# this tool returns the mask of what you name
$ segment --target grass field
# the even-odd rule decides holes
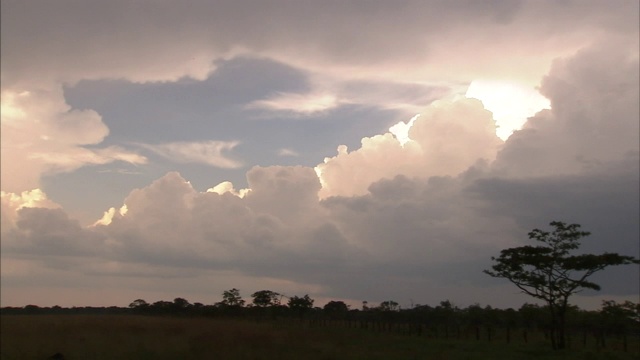
[[[68,360],[133,359],[279,359],[449,359],[453,360],[480,359],[580,359],[591,360],[640,359],[640,348],[636,338],[630,346],[628,352],[612,349],[582,348],[554,352],[541,340],[531,341],[527,344],[465,340],[449,340],[375,332],[363,329],[332,327],[310,327],[305,323],[267,321],[263,322],[201,318],[158,317],[126,315],[2,315],[0,319],[0,360],[29,359],[44,359],[60,351]]]

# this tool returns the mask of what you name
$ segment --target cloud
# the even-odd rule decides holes
[[[52,209],[59,208],[60,205],[47,198],[46,194],[41,189],[34,189],[34,190],[17,193],[0,192],[1,210],[1,224],[0,229],[3,233],[15,227],[15,224],[18,217],[18,211],[24,208],[45,208]]]
[[[453,94],[463,92],[464,85],[433,82],[399,81],[392,78],[386,79],[366,79],[332,76],[332,74],[307,72],[308,90],[303,93],[278,93],[268,98],[251,102],[247,107],[251,109],[263,109],[272,112],[271,117],[285,116],[302,117],[316,116],[346,106],[360,106],[397,111],[404,114],[417,112],[427,104],[437,99]]]
[[[519,130],[529,117],[534,115],[541,110],[550,108],[549,100],[540,95],[534,88],[529,88],[516,84],[505,82],[474,80],[469,86],[465,94],[465,97],[476,98],[482,101],[484,106],[492,112],[497,125],[496,133],[501,139],[506,140],[515,130]]]
[[[220,195],[227,193],[230,193],[241,198],[245,196],[250,190],[251,189],[244,189],[236,190],[231,182],[227,181],[225,181],[217,185],[212,188],[207,189],[207,192],[212,192],[216,193]]]
[[[302,4],[291,4],[290,12],[299,16],[283,18],[275,6],[259,3],[250,11],[225,2],[220,12],[209,13],[206,4],[176,7],[162,2],[157,14],[136,6],[122,18],[119,3],[108,2],[95,9],[78,5],[69,22],[60,27],[55,19],[67,17],[64,6],[50,8],[52,16],[42,18],[43,26],[24,53],[25,65],[16,60],[13,50],[3,71],[3,90],[12,95],[10,105],[3,104],[3,128],[24,129],[14,142],[13,166],[34,167],[24,178],[35,179],[53,165],[71,168],[79,163],[49,164],[55,159],[35,158],[34,164],[14,160],[54,148],[67,155],[100,143],[109,133],[96,112],[66,108],[57,81],[43,75],[58,73],[63,79],[123,77],[132,81],[172,80],[187,75],[202,79],[213,67],[207,61],[240,46],[246,53],[261,54],[311,72],[328,74],[344,85],[349,79],[371,76],[377,80],[427,78],[430,74],[443,81],[468,80],[479,73],[508,76],[519,66],[524,82],[537,78],[552,56],[572,51],[600,36],[615,40],[582,50],[553,64],[540,89],[553,106],[529,119],[523,128],[503,143],[495,135],[495,120],[477,99],[451,99],[429,103],[412,123],[394,127],[389,132],[363,138],[360,148],[350,151],[344,146],[316,167],[298,166],[252,167],[247,174],[248,190],[236,190],[231,183],[220,183],[204,193],[196,190],[180,173],[172,172],[132,192],[98,224],[84,229],[60,208],[48,208],[42,193],[3,194],[2,272],[4,300],[7,279],[18,286],[44,287],[52,278],[47,269],[60,276],[58,284],[70,279],[94,289],[115,275],[130,290],[142,285],[146,294],[166,294],[169,283],[179,296],[194,294],[208,298],[224,289],[215,286],[255,288],[271,286],[300,291],[316,291],[319,296],[378,301],[391,296],[404,303],[411,299],[431,304],[444,298],[512,307],[529,300],[480,273],[500,249],[525,243],[527,232],[552,220],[579,222],[594,235],[584,242],[586,251],[611,250],[633,255],[638,254],[638,92],[637,3],[630,2],[561,8],[563,4],[538,2],[486,4],[474,1],[461,8],[454,3],[407,2],[405,6],[389,5],[348,22],[354,13],[363,13],[354,3],[342,3],[334,15],[319,10],[309,19]],[[224,155],[238,143],[215,141],[145,145],[149,149],[176,162],[194,161],[222,167],[241,166]],[[637,272],[625,268],[625,274],[603,275],[603,294],[638,298]],[[174,11],[175,19],[192,19],[179,28],[152,26],[161,13]],[[109,146],[99,154],[110,159],[143,160]],[[24,19],[40,19],[39,11],[23,9],[32,15],[11,20],[10,29],[22,29]],[[207,60],[186,68],[186,58],[202,47]],[[45,119],[44,133],[30,134],[28,130],[41,127],[21,122],[25,113],[30,120]],[[74,32],[77,19],[100,19],[84,33]],[[33,57],[56,53],[47,67],[39,70]],[[148,47],[133,46],[167,31],[166,44],[150,41]],[[405,37],[393,36],[399,14],[403,16]],[[3,41],[3,49],[19,50],[29,42]],[[280,22],[308,30],[297,32],[272,27]],[[212,51],[209,34],[225,34]],[[240,23],[244,31],[213,31]],[[130,50],[135,61],[124,63],[116,61]],[[104,34],[91,48],[88,33]],[[397,133],[402,126],[410,140],[400,142]],[[83,57],[77,68],[67,66],[75,56]],[[494,60],[495,49],[501,49],[506,59]],[[163,275],[162,282],[151,281],[150,273]],[[165,50],[168,43],[178,46],[175,53]],[[43,137],[55,133],[54,146]],[[115,42],[124,33],[131,42]],[[130,31],[140,25],[151,32]],[[475,62],[471,68],[466,66],[471,53]],[[79,52],[73,41],[89,49]],[[19,98],[25,88],[33,95]],[[3,177],[6,144],[3,137]],[[7,259],[13,272],[4,272]],[[3,3],[3,10],[19,11]],[[30,90],[41,84],[44,92]],[[202,284],[213,284],[205,293]],[[6,231],[5,219],[12,219]]]
[[[232,150],[240,143],[237,141],[204,141],[200,142],[176,142],[152,145],[150,144],[139,144],[139,145],[156,153],[172,161],[182,163],[198,163],[223,168],[238,168],[242,166],[241,162],[232,159],[226,156],[225,152]]]
[[[281,93],[268,99],[255,101],[248,105],[249,108],[267,109],[272,111],[304,115],[310,115],[330,110],[339,106],[340,102],[333,94],[307,94]]]
[[[398,123],[391,128],[393,132],[362,139],[362,147],[351,152],[344,146],[338,147],[338,155],[331,158],[325,158],[324,163],[317,166],[316,170],[322,183],[321,197],[362,195],[367,193],[369,186],[377,180],[393,178],[398,175],[426,178],[432,176],[457,175],[478,161],[492,161],[502,142],[495,135],[495,125],[490,112],[486,111],[480,102],[474,99],[462,99],[455,100],[440,100],[433,103],[423,110],[420,117],[414,118],[410,121],[410,125],[402,123],[408,139],[398,139]]]
[[[28,159],[45,162],[52,172],[71,171],[86,165],[106,164],[115,161],[122,161],[137,165],[147,163],[147,158],[136,153],[128,151],[118,146],[111,146],[106,148],[98,149],[73,148],[64,153],[32,152]]]
[[[82,228],[78,222],[72,219],[61,209],[31,208],[25,207],[19,211],[19,216],[16,222],[16,228],[11,230],[3,237],[2,250],[14,253],[25,253],[30,255],[51,256],[91,256],[104,251],[103,237],[93,231]]]
[[[529,119],[522,129],[508,139],[503,150],[498,154],[495,167],[512,175],[523,176],[540,176],[554,174],[578,174],[611,161],[617,161],[623,158],[637,158],[640,148],[638,141],[640,126],[637,120],[640,94],[637,82],[639,65],[637,43],[628,38],[612,38],[607,42],[582,50],[574,57],[556,61],[549,74],[542,82],[541,93],[551,100],[552,111],[543,111]]]
[[[294,150],[287,148],[283,148],[278,151],[278,155],[281,156],[294,157],[298,157],[299,155],[299,153]]]
[[[42,154],[65,153],[61,146],[79,151],[78,145],[99,144],[109,131],[94,111],[68,109],[61,88],[88,79],[120,79],[139,83],[165,81],[172,82],[187,78],[203,81],[216,72],[216,62],[240,56],[269,59],[298,69],[312,80],[310,88],[302,92],[287,92],[252,103],[282,113],[310,114],[333,109],[342,104],[360,104],[415,113],[416,109],[434,99],[433,88],[443,93],[464,91],[464,85],[477,78],[504,79],[529,86],[536,86],[553,58],[570,54],[596,40],[617,36],[637,36],[638,3],[625,1],[572,4],[532,1],[513,3],[500,1],[482,4],[415,0],[403,2],[402,6],[375,4],[365,10],[352,1],[339,4],[272,2],[247,7],[243,4],[227,1],[213,3],[194,1],[185,7],[171,2],[130,4],[125,1],[112,1],[104,4],[67,1],[37,5],[20,1],[2,2],[2,119],[3,133],[21,139],[12,141],[3,135],[2,161],[5,166],[2,181],[4,191],[21,191],[37,188],[41,177],[51,171],[69,171],[94,160],[86,154],[72,154],[74,160],[50,165]],[[17,99],[19,94],[30,94],[21,106],[6,104],[5,99]],[[48,134],[26,135],[35,133],[32,129],[58,130],[58,124],[76,124]],[[21,113],[40,121],[15,120]],[[40,155],[35,160],[27,156],[33,152]],[[13,124],[4,114],[13,113]],[[228,161],[222,166],[234,166]]]
[[[98,113],[91,110],[80,110],[72,109],[63,102],[61,90],[53,91],[30,91],[16,92],[9,90],[2,90],[2,106],[3,112],[1,125],[2,129],[2,187],[5,191],[20,192],[40,187],[39,179],[42,174],[51,174],[71,171],[85,165],[103,164],[115,161],[123,161],[135,164],[146,164],[146,158],[138,154],[116,146],[92,149],[84,146],[100,144],[109,132]]]

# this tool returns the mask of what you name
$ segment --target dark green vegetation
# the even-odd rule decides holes
[[[580,230],[580,224],[574,224],[568,225],[562,222],[554,221],[549,224],[555,229],[551,232],[535,229],[528,234],[530,238],[542,244],[537,246],[524,246],[502,250],[498,258],[492,258],[495,262],[491,270],[484,270],[489,276],[507,279],[525,293],[546,303],[550,316],[550,324],[549,328],[551,344],[554,349],[562,349],[566,346],[565,323],[567,311],[569,307],[568,301],[569,297],[583,289],[600,290],[600,286],[587,279],[594,274],[610,266],[638,263],[638,259],[613,253],[607,253],[599,255],[587,254],[573,255],[569,253],[580,248],[579,239],[591,234]]]

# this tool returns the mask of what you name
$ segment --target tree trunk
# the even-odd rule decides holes
[[[566,348],[566,334],[565,323],[566,305],[558,311],[557,315],[557,327],[556,331],[557,337],[556,345],[558,350]]]
[[[557,329],[557,321],[555,317],[555,313],[552,312],[552,316],[551,323],[549,329],[549,337],[551,341],[552,347],[554,350],[558,349],[557,344],[557,337],[556,333]]]
[[[566,348],[565,335],[565,323],[566,305],[562,306],[558,309],[555,304],[549,303],[551,315],[551,319],[550,336],[552,344],[552,348],[555,350],[560,350]]]
[[[561,321],[558,321],[556,330],[555,331],[555,338],[556,336],[555,344],[555,348],[553,349],[559,350],[564,349],[566,345],[565,341],[565,337],[563,325],[562,326]]]

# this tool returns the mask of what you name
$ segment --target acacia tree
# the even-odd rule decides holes
[[[566,224],[562,222],[554,221],[549,224],[556,229],[551,232],[535,229],[528,233],[529,238],[537,241],[543,244],[536,246],[525,246],[501,250],[499,258],[491,257],[495,263],[490,270],[483,270],[487,274],[494,277],[507,279],[528,295],[546,302],[551,316],[550,335],[553,349],[563,349],[565,345],[565,317],[568,307],[568,300],[570,296],[584,289],[600,290],[600,286],[587,280],[593,274],[604,269],[609,266],[639,263],[637,259],[613,253],[571,255],[570,252],[579,248],[581,238],[591,234],[580,230],[580,224]]]

